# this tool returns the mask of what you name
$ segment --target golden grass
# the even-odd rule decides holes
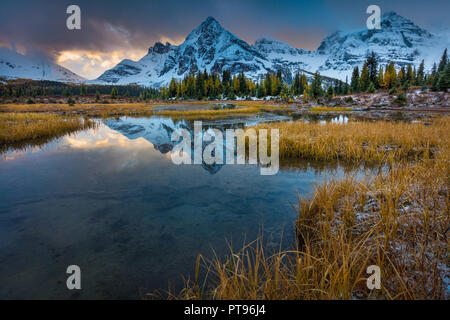
[[[271,106],[261,106],[256,104],[252,106],[240,107],[229,109],[226,108],[222,109],[214,109],[192,110],[169,110],[155,111],[154,114],[159,115],[166,116],[174,118],[191,119],[202,120],[211,120],[224,118],[231,117],[243,117],[256,114],[262,112],[284,111],[287,110],[285,107]]]
[[[94,122],[77,117],[64,117],[59,115],[42,113],[0,113],[0,152],[6,150],[11,147],[20,148],[30,145],[40,145],[48,142],[57,137],[73,132],[93,127],[95,126]]]
[[[93,117],[108,117],[126,115],[135,116],[144,115],[142,116],[159,115],[177,118],[196,119],[216,119],[226,117],[246,116],[250,114],[255,114],[260,112],[283,111],[288,109],[284,106],[262,105],[255,103],[245,102],[236,104],[244,106],[243,108],[228,109],[188,110],[167,110],[155,111],[154,107],[164,107],[164,105],[171,105],[178,104],[182,105],[195,104],[215,105],[220,102],[198,101],[185,101],[173,103],[158,103],[154,102],[148,103],[114,103],[104,104],[100,103],[94,104],[76,104],[72,105],[64,104],[6,104],[0,105],[0,112],[15,112],[19,113],[28,112],[40,112],[64,114],[75,115],[83,115]]]
[[[177,295],[169,294],[169,298],[186,299],[408,299],[448,299],[450,294],[444,281],[450,263],[448,258],[450,221],[449,179],[450,175],[449,159],[448,154],[436,160],[426,160],[414,165],[406,165],[361,181],[349,176],[342,180],[331,180],[317,187],[311,199],[299,199],[297,224],[298,246],[292,250],[267,250],[261,238],[237,251],[231,251],[227,258],[208,260],[199,255],[194,279],[186,281],[185,288]],[[367,267],[371,265],[378,265],[381,271],[381,289],[369,290],[366,283],[368,275]],[[206,267],[207,279],[199,279],[200,266]]]
[[[166,116],[174,118],[193,119],[203,120],[201,119],[212,119],[223,118],[229,116],[246,116],[260,112],[260,109],[251,107],[247,107],[243,108],[228,109],[206,110],[164,110],[153,113],[156,115]]]
[[[18,113],[29,112],[36,112],[66,114],[79,114],[94,117],[101,117],[125,115],[152,115],[152,108],[158,104],[136,103],[119,103],[103,104],[99,103],[97,104],[76,104],[72,105],[64,104],[8,104],[0,105],[0,112],[14,112]]]
[[[184,289],[180,293],[168,292],[168,298],[183,299],[433,299],[450,299],[450,293],[447,286],[450,262],[448,254],[450,247],[448,236],[450,229],[450,158],[448,118],[442,118],[427,126],[422,124],[358,123],[347,125],[328,124],[324,126],[305,123],[271,124],[270,127],[282,126],[285,139],[294,139],[297,150],[308,150],[301,155],[325,155],[330,152],[331,158],[358,159],[371,159],[364,155],[364,148],[375,149],[370,155],[376,155],[375,160],[391,159],[389,168],[382,168],[378,174],[359,179],[352,173],[339,180],[334,178],[316,186],[312,198],[299,198],[297,209],[298,215],[295,225],[297,237],[296,246],[290,250],[275,250],[265,248],[262,237],[236,251],[231,250],[227,257],[209,260],[200,255],[197,260],[195,278],[186,280]],[[367,286],[367,267],[377,265],[381,271],[381,289],[370,290]],[[206,268],[205,277],[200,277],[200,267]],[[395,147],[393,154],[385,146]],[[318,147],[319,151],[307,151]]]
[[[280,130],[280,139],[279,146],[281,159],[305,159],[323,161],[340,160],[356,164],[363,162],[376,164],[391,163],[402,160],[414,160],[431,158],[440,147],[449,143],[450,139],[450,124],[449,117],[434,120],[432,126],[421,123],[414,123],[370,122],[351,122],[344,124],[328,123],[324,124],[316,123],[307,123],[302,121],[290,122],[267,123],[258,125],[255,129],[269,129],[274,128]]]
[[[322,106],[319,106],[315,107],[311,107],[309,110],[312,112],[345,112],[352,111],[352,108],[348,107],[330,107]]]

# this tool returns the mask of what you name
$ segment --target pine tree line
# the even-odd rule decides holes
[[[410,64],[403,66],[400,70],[396,70],[393,62],[391,62],[384,67],[382,66],[378,67],[378,63],[377,58],[374,52],[369,55],[364,63],[361,72],[357,66],[353,69],[350,87],[352,93],[363,92],[373,92],[378,89],[385,89],[394,90],[398,88],[402,88],[406,90],[411,86],[429,87],[435,91],[446,91],[449,87],[449,61],[447,55],[447,49],[445,49],[439,64],[439,66],[434,65],[430,74],[425,74],[424,61],[423,59],[417,70]]]
[[[161,97],[164,99],[195,99],[199,100],[210,99],[236,99],[236,97],[255,97],[259,98],[272,97],[290,98],[296,96],[300,96],[316,98],[322,96],[327,93],[323,89],[323,79],[317,72],[310,83],[305,74],[296,73],[292,82],[290,85],[283,79],[281,71],[275,72],[268,72],[262,80],[258,81],[254,81],[246,77],[244,73],[232,76],[229,70],[223,70],[221,77],[216,73],[208,73],[206,70],[197,74],[191,74],[180,81],[172,79],[169,86],[161,89]],[[348,91],[348,84],[338,80],[337,79],[332,87],[333,94],[346,94]]]

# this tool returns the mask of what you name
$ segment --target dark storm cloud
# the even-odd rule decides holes
[[[175,1],[45,1],[41,0],[33,1],[21,0],[2,2],[0,17],[0,41],[9,43],[13,41],[27,47],[37,47],[47,50],[80,49],[93,50],[110,50],[122,45],[146,45],[157,39],[162,35],[178,36],[185,32],[183,28],[189,25],[189,21],[201,20],[204,15],[199,13],[198,2],[192,2],[189,6],[190,10],[176,5]],[[82,15],[82,30],[72,31],[66,29],[66,7],[71,4],[76,4],[80,6]],[[181,2],[186,7],[186,2]]]
[[[277,36],[297,46],[310,46],[318,43],[325,34],[339,28],[360,27],[364,26],[366,17],[365,10],[369,4],[379,4],[383,11],[394,10],[426,25],[438,25],[446,20],[450,1],[367,1],[361,0],[355,1],[247,0],[209,0],[195,1],[153,0],[141,1],[137,0],[119,1],[87,0],[71,1],[29,0],[2,0],[0,16],[0,41],[6,43],[13,41],[27,47],[37,47],[47,51],[68,49],[109,50],[122,45],[148,46],[163,36],[176,39],[182,38],[209,15],[214,16],[226,28],[250,42],[263,35]],[[78,4],[82,9],[82,31],[70,31],[65,28],[66,9],[69,4]]]
[[[76,50],[80,51],[103,52],[122,51],[124,57],[143,54],[148,47],[158,40],[171,39],[181,42],[191,30],[197,26],[208,16],[213,16],[227,29],[239,37],[251,43],[261,36],[270,36],[287,42],[296,47],[315,49],[325,35],[338,29],[363,28],[367,19],[366,8],[371,4],[378,4],[384,12],[393,10],[426,28],[437,28],[448,27],[448,13],[450,9],[450,1],[446,0],[425,1],[421,0],[387,0],[383,1],[363,0],[309,0],[137,0],[120,1],[116,0],[53,0],[2,0],[0,6],[0,45],[15,45],[26,48],[28,52],[39,50],[55,57],[63,51]],[[80,5],[82,17],[82,29],[74,31],[66,30],[66,8],[72,4]]]

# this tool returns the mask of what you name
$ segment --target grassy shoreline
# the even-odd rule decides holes
[[[95,122],[78,117],[67,117],[53,114],[41,113],[0,113],[0,152],[6,151],[11,148],[23,148],[29,146],[41,145],[64,135],[86,129],[95,127]]]
[[[186,280],[184,289],[177,293],[168,291],[167,297],[171,299],[296,299],[449,299],[448,282],[448,270],[450,266],[448,234],[450,230],[450,177],[449,118],[442,118],[434,121],[431,125],[411,124],[368,123],[361,126],[328,124],[320,125],[288,122],[281,132],[280,145],[280,155],[312,158],[325,160],[341,158],[350,163],[364,159],[382,163],[387,159],[390,164],[388,170],[383,170],[374,176],[358,180],[353,173],[340,180],[332,179],[316,186],[312,198],[299,198],[297,209],[296,231],[297,237],[296,246],[289,251],[266,249],[262,237],[236,251],[232,251],[222,259],[216,258],[209,260],[200,255],[197,260],[195,278]],[[366,283],[368,276],[367,267],[371,265],[379,266],[381,271],[381,290],[368,290]],[[201,267],[205,268],[206,278],[199,279],[199,271]],[[257,128],[276,127],[280,124],[262,124]],[[374,148],[388,144],[390,148]]]
[[[169,299],[241,299],[245,300],[274,299],[290,300],[335,299],[450,299],[450,294],[447,287],[449,260],[448,232],[450,227],[450,211],[449,184],[450,172],[447,155],[435,160],[428,160],[412,166],[399,167],[368,180],[358,181],[351,175],[341,180],[330,180],[317,187],[312,198],[299,200],[296,226],[298,238],[297,246],[291,250],[267,250],[261,237],[236,251],[232,251],[223,259],[215,258],[209,261],[200,255],[196,264],[197,276],[185,282],[185,288],[178,294],[169,293]],[[381,271],[381,290],[368,290],[366,283],[368,277],[367,267],[371,265],[379,266]],[[201,266],[207,270],[207,279],[198,279],[198,273]]]
[[[390,164],[402,160],[414,161],[433,157],[439,148],[443,148],[450,140],[450,117],[445,117],[432,120],[431,125],[423,123],[397,123],[381,121],[373,122],[350,122],[345,124],[333,123],[311,123],[300,121],[269,123],[263,123],[255,127],[257,129],[280,129],[279,151],[281,159],[306,159],[320,161],[327,161],[338,160],[355,164],[364,163],[379,164]]]
[[[158,103],[154,102],[150,103],[116,103],[106,104],[102,103],[86,104],[76,104],[72,105],[66,104],[0,104],[0,113],[50,113],[66,115],[80,115],[94,117],[127,116],[125,115],[142,116],[161,115],[165,116],[193,118],[198,117],[199,120],[203,119],[218,118],[226,116],[246,116],[250,114],[256,114],[260,112],[283,111],[288,111],[287,106],[263,104],[259,102],[246,101],[242,102],[232,102],[238,107],[231,109],[227,108],[223,109],[209,109],[185,110],[181,109],[177,110],[154,110],[165,106],[180,105],[198,105],[213,106],[223,103],[231,103],[218,101],[212,102],[201,101],[197,102],[188,101],[181,103]]]

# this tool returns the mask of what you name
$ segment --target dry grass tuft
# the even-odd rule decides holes
[[[282,125],[285,155],[329,159],[390,161],[390,166],[374,176],[358,179],[351,174],[340,180],[332,179],[316,187],[312,198],[299,198],[296,223],[297,245],[293,250],[267,250],[261,238],[222,259],[216,258],[208,260],[200,255],[196,265],[195,279],[186,281],[185,287],[177,296],[169,291],[169,298],[188,299],[450,299],[448,286],[450,261],[448,255],[450,247],[449,235],[450,227],[450,157],[448,119],[444,117],[427,126],[422,124],[358,123],[348,125],[291,123],[268,125],[275,128]],[[381,289],[369,290],[367,286],[367,268],[371,265],[379,266],[381,271]],[[199,280],[199,269],[202,264],[206,269],[206,278]]]
[[[264,248],[262,238],[245,246],[237,252],[233,251],[224,259],[207,260],[200,255],[197,264],[195,280],[187,281],[184,289],[177,297],[171,294],[170,298],[195,299],[449,299],[449,294],[445,279],[449,265],[448,252],[449,248],[448,233],[450,229],[449,169],[448,158],[427,161],[382,173],[369,180],[359,181],[349,176],[342,180],[331,180],[316,188],[313,198],[299,200],[297,221],[298,245],[295,250],[274,252]],[[381,290],[368,290],[366,283],[368,275],[366,271],[369,265],[378,265],[381,270]],[[200,281],[198,274],[201,263],[206,267],[208,278]]]
[[[94,117],[107,117],[125,115],[152,115],[152,108],[156,106],[155,104],[139,103],[115,103],[107,104],[97,103],[95,104],[75,104],[73,105],[63,104],[8,104],[0,105],[0,112],[19,113],[25,113],[29,112],[36,113],[50,113],[66,115],[80,115]]]
[[[330,107],[322,106],[319,106],[315,107],[311,107],[309,110],[312,112],[345,112],[352,111],[352,108],[348,107]]]
[[[304,159],[322,161],[341,160],[357,164],[363,162],[375,164],[390,164],[396,161],[425,159],[432,158],[439,148],[450,141],[450,124],[449,117],[434,120],[432,126],[421,123],[364,122],[350,122],[346,124],[330,123],[323,124],[319,123],[309,123],[301,121],[291,122],[268,123],[257,125],[257,129],[266,129],[276,128],[280,130],[280,159]]]
[[[0,152],[6,151],[10,148],[22,148],[31,145],[41,145],[50,141],[56,137],[81,130],[94,127],[95,123],[86,119],[75,117],[65,117],[53,114],[37,113],[0,113]]]

